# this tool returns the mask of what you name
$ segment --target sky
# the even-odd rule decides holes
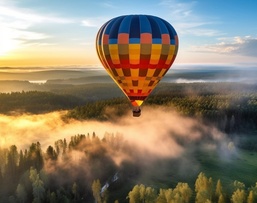
[[[95,48],[95,41],[96,35],[99,29],[104,23],[110,19],[121,15],[134,14],[147,14],[161,17],[173,25],[177,32],[179,37],[179,49],[175,64],[232,64],[257,65],[257,11],[257,0],[198,0],[194,1],[188,0],[98,0],[78,0],[74,1],[68,0],[0,0],[0,67],[9,66],[57,66],[68,65],[99,66],[100,64]]]

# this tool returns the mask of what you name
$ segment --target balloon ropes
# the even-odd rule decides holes
[[[140,106],[167,72],[175,60],[178,50],[178,37],[174,27],[166,21],[156,16],[144,15],[124,15],[112,19],[103,25],[98,32],[96,40],[96,47],[99,58],[104,67],[108,73],[128,98],[133,106],[133,116],[140,116],[141,112]]]

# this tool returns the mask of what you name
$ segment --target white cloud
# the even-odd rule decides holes
[[[96,28],[100,28],[103,24],[109,20],[111,19],[108,18],[100,17],[97,17],[93,18],[88,18],[81,21],[81,25],[87,27]]]
[[[191,50],[195,52],[208,52],[212,53],[229,54],[240,55],[244,56],[257,57],[257,48],[256,50],[257,44],[257,38],[249,36],[245,36],[243,37],[235,36],[237,37],[229,38],[220,38],[219,41],[221,42],[214,44],[208,44],[201,46],[197,46],[191,47]]]
[[[30,9],[22,8],[17,7],[15,4],[11,4],[6,1],[0,3],[0,17],[1,37],[0,41],[2,46],[1,45],[0,55],[4,55],[11,51],[23,46],[25,46],[31,43],[46,43],[40,41],[50,37],[52,37],[43,31],[37,32],[39,31],[33,31],[31,28],[36,25],[44,23],[52,23],[59,24],[72,23],[73,21],[69,19],[61,18],[50,14],[46,15],[40,14]]]
[[[104,2],[100,4],[102,7],[109,8],[117,8],[114,4],[108,1],[106,2]]]
[[[53,15],[46,15],[34,13],[32,10],[28,9],[11,7],[1,6],[0,4],[0,16],[4,16],[9,18],[12,19],[18,19],[24,23],[31,23],[29,24],[37,23],[41,23],[45,22],[52,23],[72,23],[73,21],[69,19],[62,18],[53,16]]]
[[[85,19],[87,20],[82,20],[81,24],[82,22],[82,26],[89,27],[98,27],[99,25],[99,24],[96,20],[92,19]]]
[[[214,21],[213,19],[209,20],[205,16],[201,16],[194,11],[195,6],[197,6],[198,1],[193,1],[181,3],[181,1],[175,0],[162,0],[160,4],[162,6],[169,9],[169,18],[172,23],[176,28],[176,29],[179,33],[183,35],[204,36],[220,36],[224,34],[218,30],[204,28],[204,26],[213,24],[217,24],[216,19]]]

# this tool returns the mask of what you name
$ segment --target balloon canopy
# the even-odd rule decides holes
[[[99,58],[108,73],[128,98],[130,101],[134,109],[134,116],[140,116],[140,106],[156,86],[172,65],[176,57],[178,50],[178,37],[174,27],[166,21],[156,16],[144,15],[126,15],[114,18],[104,24],[98,32],[96,40],[96,47]]]

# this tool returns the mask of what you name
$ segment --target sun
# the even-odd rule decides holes
[[[19,47],[19,40],[14,38],[13,33],[9,32],[8,33],[5,29],[3,32],[0,32],[0,57],[3,56],[4,56],[8,55],[8,53],[14,50]]]
[[[8,55],[9,52],[17,48],[18,47],[18,43],[17,40],[9,39],[0,39],[0,56],[3,56]]]

